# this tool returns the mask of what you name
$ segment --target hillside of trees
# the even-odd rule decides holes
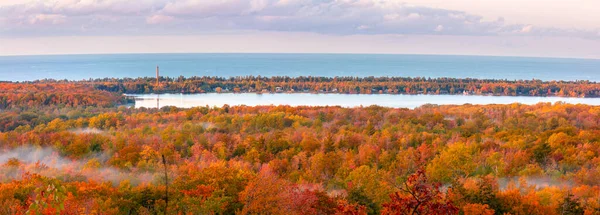
[[[251,107],[202,107],[187,109],[168,107],[157,109],[118,107],[121,98],[103,90],[92,89],[72,83],[30,83],[27,88],[2,85],[4,93],[26,95],[29,90],[51,94],[61,87],[73,92],[43,100],[39,93],[30,98],[10,97],[11,105],[2,107],[0,114],[0,214],[600,214],[600,106],[542,103],[535,105],[476,105],[444,106],[428,105],[414,109],[398,109],[373,106],[356,108],[267,106]]]
[[[202,107],[186,109],[167,107],[159,109],[134,108],[122,105],[131,102],[121,94],[128,88],[112,88],[107,86],[128,86],[133,83],[146,83],[139,86],[152,86],[152,79],[114,79],[79,81],[39,81],[22,83],[0,82],[0,214],[600,214],[600,106],[542,103],[535,105],[427,105],[414,109],[385,108],[376,106],[349,108],[336,107],[244,106]],[[595,87],[595,83],[563,82],[539,82],[543,85],[561,84],[575,88]],[[201,82],[212,87],[237,81],[223,78],[212,82],[207,79]],[[191,80],[161,81],[161,90]],[[353,85],[381,83],[364,80]],[[256,78],[262,84],[275,79]],[[344,83],[330,81],[311,81],[310,83]],[[285,83],[298,84],[299,78]]]
[[[51,105],[63,107],[91,106],[95,107],[99,106],[106,107],[111,107],[117,104],[121,104],[126,103],[125,97],[117,93],[98,90],[91,85],[73,82],[46,82],[22,83],[0,82],[0,110],[9,108],[18,107],[23,108],[41,106],[49,106]]]

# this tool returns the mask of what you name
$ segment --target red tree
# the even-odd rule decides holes
[[[422,168],[408,178],[400,192],[397,192],[390,195],[391,199],[390,202],[383,204],[382,214],[389,215],[421,214],[458,214],[459,210],[451,201],[447,199],[445,194],[439,190],[440,185],[437,183],[429,183],[427,178],[423,169]]]

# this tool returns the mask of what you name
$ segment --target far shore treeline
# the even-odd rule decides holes
[[[185,77],[181,76],[177,78],[165,77],[159,77],[159,85],[154,77],[128,78],[113,78],[93,79],[77,81],[58,80],[42,80],[22,83],[35,84],[54,82],[76,84],[88,84],[99,90],[111,92],[132,94],[155,93],[208,93],[212,92],[223,93],[227,92],[242,93],[323,93],[362,94],[429,94],[440,95],[447,94],[452,95],[459,94],[509,96],[549,96],[572,97],[600,97],[600,83],[588,81],[559,81],[483,79],[461,78],[383,77],[262,77],[249,76],[238,77]]]
[[[359,94],[462,94],[516,96],[553,96],[576,97],[600,97],[600,83],[585,81],[556,81],[548,82],[537,80],[522,80],[518,81],[479,79],[433,78],[381,77],[250,77],[194,77],[188,78],[182,77],[176,78],[160,77],[160,86],[156,86],[156,78],[118,79],[98,79],[86,82],[94,83],[97,89],[123,93],[174,93],[245,92],[270,93],[282,92],[291,93],[336,93]]]

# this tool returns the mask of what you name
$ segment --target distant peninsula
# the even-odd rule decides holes
[[[78,81],[39,80],[29,83],[69,83],[90,85],[99,90],[113,92],[131,94],[158,93],[228,93],[317,93],[364,94],[405,94],[414,95],[421,94],[444,95],[456,95],[460,94],[471,95],[522,96],[592,97],[600,97],[600,83],[588,81],[557,81],[523,80],[481,79],[463,78],[434,78],[412,77],[278,77],[245,76],[241,77],[191,77],[187,78],[182,76],[177,78],[165,77],[152,78],[148,77],[136,78],[115,78],[93,79]]]

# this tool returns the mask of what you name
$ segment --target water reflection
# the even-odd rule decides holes
[[[454,95],[401,95],[379,94],[374,95],[360,94],[306,94],[302,93],[290,94],[262,94],[246,93],[238,94],[226,93],[222,94],[214,93],[206,94],[147,94],[127,95],[136,97],[135,107],[141,107],[152,108],[168,106],[173,106],[186,108],[200,106],[244,105],[250,106],[263,105],[320,106],[334,106],[351,107],[377,105],[386,107],[409,108],[414,108],[427,104],[450,105],[459,105],[468,103],[473,104],[509,104],[513,103],[532,104],[536,104],[542,102],[562,102],[576,104],[600,105],[600,98],[574,98],[552,97],[523,97],[501,96]]]

